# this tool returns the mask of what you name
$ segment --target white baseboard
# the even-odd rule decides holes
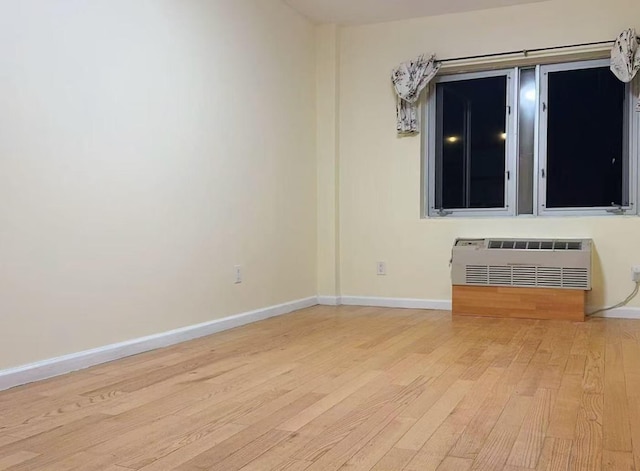
[[[368,297],[364,296],[349,296],[335,297],[323,296],[319,298],[319,304],[326,305],[348,305],[378,307],[415,309],[438,310],[445,310],[450,311],[453,303],[449,300],[433,300],[423,299],[401,298]],[[630,307],[624,307],[598,314],[593,317],[625,319],[640,319],[640,308]],[[596,308],[588,309],[588,311],[592,311]]]
[[[367,297],[361,296],[341,296],[341,304],[348,305],[395,308],[419,309],[436,310],[451,310],[452,304],[450,300],[434,300],[422,299],[400,298]]]
[[[600,313],[591,317],[598,318],[606,318],[629,319],[640,319],[640,308],[628,307],[624,307]],[[594,309],[589,311],[596,310]]]
[[[332,306],[344,305],[435,310],[451,310],[451,301],[404,298],[393,298],[354,296],[315,296],[281,304],[178,329],[54,358],[0,371],[0,391],[21,385],[49,378],[126,357],[187,341],[248,324],[313,306],[318,304]],[[593,317],[628,319],[640,319],[640,308],[624,307],[599,314]]]
[[[174,330],[80,352],[62,356],[0,371],[0,391],[24,384],[49,378],[126,357],[187,341],[262,320],[313,306],[318,304],[318,297],[311,297],[248,312]]]
[[[377,297],[355,296],[318,296],[318,304],[322,305],[333,306],[348,305],[357,306],[378,307],[399,308],[418,309],[441,310],[451,310],[451,302],[444,300],[432,300],[404,298],[387,298]]]
[[[337,296],[318,296],[318,304],[320,305],[333,306],[338,306],[342,304],[342,302],[341,297]]]

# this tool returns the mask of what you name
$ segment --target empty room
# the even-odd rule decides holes
[[[640,471],[640,3],[636,0],[0,0],[0,471]]]

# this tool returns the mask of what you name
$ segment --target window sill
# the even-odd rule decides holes
[[[455,213],[444,216],[434,215],[423,215],[420,219],[429,220],[466,219],[543,219],[566,218],[629,218],[639,216],[635,210],[629,210],[622,214],[608,213],[601,211],[573,211],[560,210],[556,211],[546,211],[545,213],[536,215],[530,214],[515,215],[511,214],[495,213],[471,214]]]

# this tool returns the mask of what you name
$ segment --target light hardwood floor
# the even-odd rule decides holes
[[[640,321],[598,319],[582,323],[476,318],[451,318],[450,313],[351,307],[316,307],[191,342],[0,393],[0,470],[111,471],[224,470],[265,471],[372,470],[379,471],[554,470],[640,470]]]

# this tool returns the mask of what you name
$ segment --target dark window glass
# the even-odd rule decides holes
[[[625,87],[607,68],[590,69],[550,72],[548,78],[547,167],[546,171],[547,199],[546,203],[549,208],[595,207],[628,204],[622,193],[627,193],[625,179],[624,113]]]
[[[505,165],[507,76],[495,77],[452,82],[438,83],[436,89],[437,113],[436,208],[452,209],[475,208],[505,208]]]

